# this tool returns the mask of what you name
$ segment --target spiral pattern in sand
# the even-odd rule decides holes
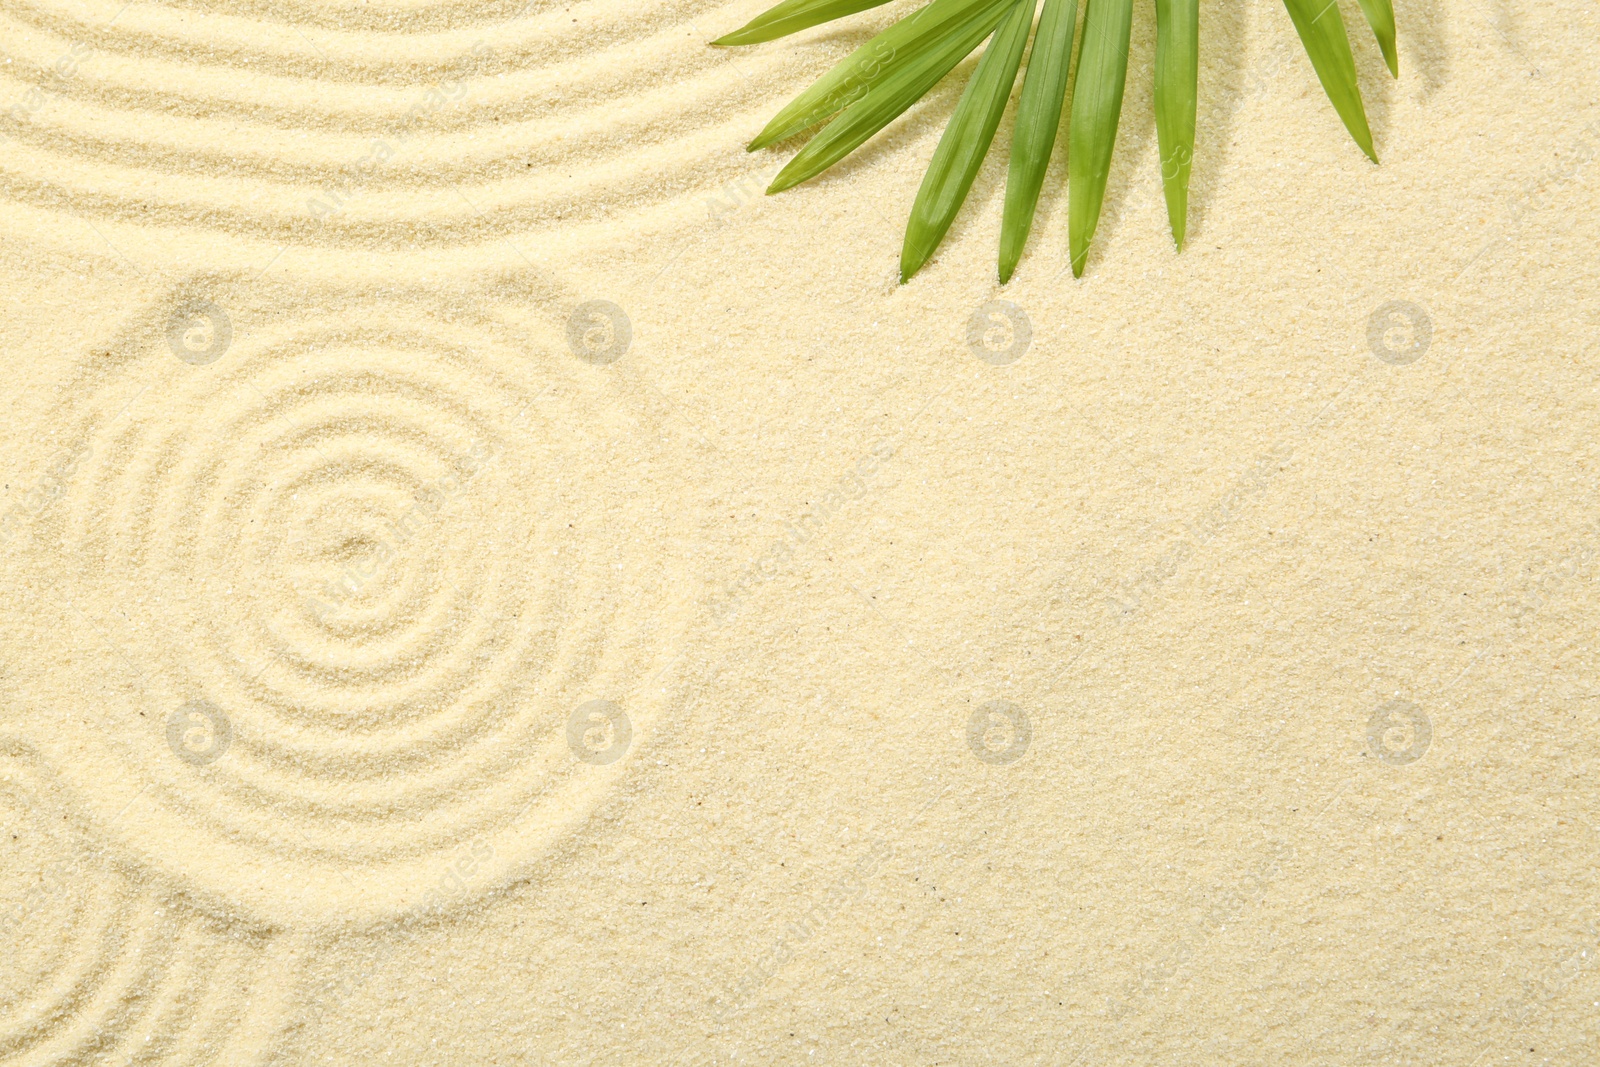
[[[68,402],[82,457],[41,532],[42,560],[94,634],[114,689],[78,738],[138,781],[156,781],[154,824],[136,844],[214,893],[260,905],[273,920],[382,914],[426,900],[465,850],[503,870],[536,853],[587,811],[629,762],[576,759],[567,729],[574,709],[599,698],[626,712],[635,749],[648,730],[685,604],[677,563],[683,503],[659,498],[665,465],[676,461],[650,408],[619,368],[592,365],[473,311],[414,294],[226,295],[214,290],[205,298],[179,293],[88,366]]]

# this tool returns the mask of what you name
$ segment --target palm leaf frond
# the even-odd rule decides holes
[[[986,156],[1013,90],[1039,0],[933,0],[861,45],[776,114],[748,146],[754,152],[821,125],[821,129],[777,175],[767,192],[780,192],[820,174],[847,156],[922,98],[986,38],[991,38],[956,106],[918,191],[907,226],[901,259],[901,281],[906,281],[926,263],[950,229]],[[1081,276],[1101,213],[1126,83],[1133,0],[1086,0],[1083,37],[1076,63],[1071,62],[1078,0],[1044,0],[1020,93],[1004,200],[998,269],[1002,284],[1012,277],[1029,235],[1071,84],[1067,142],[1069,260],[1074,274]],[[1154,90],[1163,189],[1175,245],[1181,250],[1185,242],[1189,179],[1195,151],[1199,52],[1198,0],[1154,0],[1157,23]],[[1283,0],[1334,111],[1364,153],[1377,162],[1351,49],[1337,0]],[[888,0],[784,0],[740,29],[717,40],[717,46],[763,43],[881,5]],[[1392,0],[1358,0],[1392,74],[1398,72]]]

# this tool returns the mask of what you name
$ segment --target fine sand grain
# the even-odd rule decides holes
[[[1053,163],[1030,244],[1011,285],[994,283],[1009,118],[945,244],[909,286],[895,284],[904,219],[962,80],[954,77],[833,172],[773,199],[760,192],[797,146],[742,150],[780,105],[916,0],[750,49],[710,48],[765,1],[0,0],[0,281],[7,306],[0,631],[0,1065],[719,1064],[1586,1064],[1600,1061],[1600,650],[1600,295],[1600,15],[1592,3],[1430,0],[1397,4],[1401,77],[1390,81],[1356,3],[1343,3],[1382,165],[1368,163],[1339,124],[1277,0],[1202,4],[1200,109],[1187,250],[1176,255],[1167,229],[1151,104],[1152,11],[1137,9],[1122,128],[1086,276],[1067,270],[1065,165]]]

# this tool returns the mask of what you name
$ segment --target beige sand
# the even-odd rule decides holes
[[[893,284],[904,217],[960,82],[951,82],[830,176],[774,199],[758,193],[793,148],[747,156],[740,146],[809,78],[909,6],[904,0],[836,27],[733,53],[706,46],[765,3],[19,0],[0,6],[0,211],[7,338],[0,800],[1,1064],[1591,1064],[1600,1045],[1597,590],[1600,279],[1600,17],[1591,3],[1442,0],[1399,4],[1401,80],[1390,83],[1354,4],[1345,4],[1383,165],[1372,167],[1341,130],[1278,3],[1206,4],[1190,248],[1175,255],[1166,230],[1150,106],[1151,14],[1141,6],[1108,205],[1084,279],[1068,273],[1061,167],[1013,284],[993,284],[1004,155],[991,159],[943,249],[909,286]]]

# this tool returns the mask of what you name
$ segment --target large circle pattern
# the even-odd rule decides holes
[[[637,384],[617,367],[593,367],[566,353],[557,324],[546,344],[495,320],[411,294],[208,295],[234,322],[229,351],[203,366],[173,358],[157,308],[121,348],[97,355],[64,403],[63,423],[89,444],[60,499],[39,523],[40,571],[61,582],[62,601],[88,620],[107,665],[80,669],[121,678],[102,715],[63,740],[100,749],[134,781],[152,781],[157,821],[136,844],[212,891],[260,905],[268,917],[380,915],[416,904],[438,864],[473,843],[487,845],[504,871],[537,854],[586,813],[628,764],[576,760],[565,738],[571,710],[592,699],[615,701],[634,726],[633,750],[650,729],[690,606],[681,556],[691,508],[658,492],[681,459]]]

